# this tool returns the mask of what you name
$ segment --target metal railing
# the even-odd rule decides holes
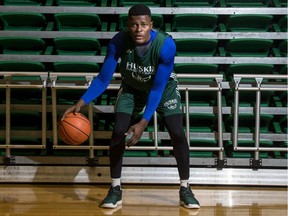
[[[224,154],[223,140],[233,140],[234,151],[255,151],[254,159],[259,161],[259,151],[287,151],[286,147],[260,147],[260,123],[261,109],[269,113],[264,107],[260,108],[261,91],[287,91],[287,86],[282,83],[278,85],[274,83],[270,85],[266,82],[262,85],[262,79],[288,79],[287,75],[241,75],[243,74],[234,75],[235,86],[234,103],[234,109],[228,110],[222,104],[222,90],[224,85],[226,90],[230,88],[228,83],[223,81],[223,75],[217,74],[210,75],[200,74],[178,74],[177,78],[189,78],[193,79],[202,78],[212,78],[216,81],[207,85],[193,84],[193,82],[185,83],[178,83],[179,90],[185,93],[185,104],[183,112],[186,120],[186,134],[190,151],[209,151],[218,152],[218,160],[224,160]],[[90,134],[88,145],[73,146],[67,145],[58,145],[58,130],[57,125],[58,121],[57,116],[60,111],[64,111],[68,105],[61,105],[57,104],[57,90],[66,89],[76,90],[87,89],[98,73],[67,73],[51,72],[48,77],[48,72],[1,72],[4,78],[0,84],[0,88],[6,89],[6,96],[5,111],[6,115],[5,136],[5,144],[0,146],[1,149],[6,149],[6,158],[11,156],[10,149],[33,149],[37,148],[46,149],[46,138],[53,138],[53,149],[89,150],[89,158],[94,158],[94,150],[108,150],[110,146],[104,145],[95,145],[95,139],[110,139],[111,131],[94,131]],[[42,145],[11,144],[11,121],[10,117],[11,113],[11,107],[17,108],[17,104],[11,104],[11,88],[38,88],[42,89],[42,102],[41,106],[42,118],[42,127],[41,131]],[[217,107],[203,107],[198,109],[197,112],[210,113],[217,114],[218,131],[215,133],[191,133],[189,129],[190,127],[190,120],[189,115],[197,108],[189,106],[189,94],[193,94],[193,91],[214,91],[217,96]],[[255,132],[253,136],[241,134],[240,139],[247,138],[255,140],[255,147],[239,147],[238,142],[239,138],[238,127],[238,123],[239,113],[248,112],[239,106],[239,91],[255,91],[257,95],[255,109]],[[154,131],[145,131],[141,139],[150,139],[153,145],[132,146],[128,150],[172,150],[172,146],[159,146],[158,140],[169,140],[169,136],[168,132],[159,131],[157,114],[155,113],[153,118],[154,122]],[[210,138],[218,141],[218,145],[214,147],[194,147],[190,146],[190,137],[196,135],[197,138]],[[106,113],[113,113],[112,105],[93,105],[90,103],[87,108],[88,117],[93,127],[93,112]],[[232,134],[224,133],[222,128],[223,118],[222,119],[223,109],[226,115],[233,112],[234,124],[234,131]],[[41,83],[35,84],[11,83],[11,76],[41,76]],[[86,77],[86,82],[79,85],[63,83],[57,80],[58,76],[65,77]],[[52,113],[52,133],[49,134],[46,127],[47,120],[46,113],[47,111]],[[239,84],[242,78],[256,79],[257,86],[245,85]],[[115,81],[109,85],[107,91],[119,89],[120,85],[119,81]],[[46,102],[47,98],[47,89],[51,87],[51,106]],[[115,73],[113,78],[119,78],[121,74]],[[281,110],[280,115],[286,115]],[[267,141],[272,137],[267,136]],[[265,134],[262,134],[265,140]]]
[[[261,107],[261,91],[288,91],[287,85],[283,87],[283,85],[278,86],[274,83],[271,87],[265,87],[261,86],[263,79],[288,79],[288,75],[278,75],[256,74],[234,74],[235,87],[234,92],[234,125],[233,142],[233,146],[235,151],[254,151],[254,159],[259,161],[259,151],[288,151],[287,147],[270,147],[272,148],[266,147],[260,147],[260,125],[261,111],[260,113]],[[256,92],[255,117],[255,130],[253,138],[255,145],[254,147],[239,147],[238,143],[239,117],[239,91],[249,91]],[[255,79],[257,86],[251,87],[241,86],[241,79],[246,79],[244,78]]]
[[[151,13],[156,14],[170,15],[188,13],[197,13],[226,15],[241,14],[265,14],[286,15],[287,13],[286,8],[266,7],[257,8],[229,7],[226,8],[222,7],[215,8],[195,7],[151,7]],[[0,6],[0,12],[26,12],[30,11],[30,12],[50,14],[61,13],[87,13],[116,15],[117,14],[127,14],[129,7],[86,7],[52,6],[41,6],[37,7],[33,6]]]
[[[47,103],[46,105],[47,96],[46,98],[48,74],[47,72],[1,72],[0,75],[3,75],[5,83],[0,83],[0,88],[4,88],[6,92],[5,109],[5,116],[6,120],[5,127],[5,145],[0,145],[0,148],[6,148],[6,157],[10,157],[11,153],[9,149],[14,148],[20,149],[21,148],[29,149],[33,149],[37,148],[44,149],[46,148],[46,126],[47,120],[46,113]],[[14,144],[16,145],[11,144],[11,89],[42,89],[42,102],[41,106],[42,122],[41,135],[42,141],[42,145],[32,145]],[[12,81],[12,76],[20,76],[24,77],[39,76],[41,79],[41,83],[37,83],[33,84],[29,83],[16,83]]]
[[[177,77],[180,78],[189,78],[193,79],[198,78],[211,78],[215,79],[215,87],[210,87],[206,85],[202,85],[193,86],[193,84],[188,85],[186,84],[179,84],[179,91],[185,91],[185,105],[186,127],[186,134],[189,145],[190,150],[205,151],[219,151],[219,159],[223,160],[223,151],[222,118],[222,87],[223,75],[217,74],[206,75],[204,74],[178,74]],[[213,91],[217,92],[217,104],[218,133],[218,137],[215,138],[218,140],[218,147],[190,147],[190,121],[189,117],[190,113],[189,108],[189,92],[194,91],[200,91],[198,90],[209,91]],[[93,77],[98,75],[97,74],[85,73],[57,73],[55,72],[50,74],[52,93],[53,133],[53,149],[76,149],[89,150],[90,154],[89,156],[92,158],[94,157],[94,150],[108,150],[110,146],[104,145],[94,145],[94,140],[95,130],[91,135],[89,139],[89,146],[76,146],[62,145],[58,145],[57,128],[57,105],[56,94],[57,90],[64,89],[87,89],[91,82]],[[142,139],[149,139],[153,140],[154,146],[133,146],[128,149],[131,150],[172,150],[172,147],[168,146],[159,146],[158,143],[159,139],[159,135],[166,136],[166,140],[169,133],[165,132],[159,132],[158,127],[158,120],[156,112],[153,117],[154,123],[154,132],[149,132],[145,131],[143,134]],[[61,83],[57,83],[57,76],[71,76],[75,77],[79,76],[86,77],[87,85],[78,86],[61,85]],[[88,107],[88,117],[91,123],[91,127],[93,124],[93,112],[91,102]],[[107,90],[116,90],[120,88],[120,84],[113,84],[113,83],[108,86]],[[111,132],[106,131],[105,138],[110,138]],[[120,74],[117,73],[113,75],[115,78],[119,78]],[[101,136],[101,131],[96,134]]]

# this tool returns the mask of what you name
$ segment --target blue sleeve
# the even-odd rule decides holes
[[[160,102],[163,93],[169,79],[174,67],[174,62],[176,51],[176,46],[173,39],[169,36],[164,42],[160,54],[159,64],[156,72],[154,82],[152,87],[149,93],[147,102],[143,117],[145,120],[150,121],[151,118],[158,106]]]
[[[80,99],[83,99],[86,105],[99,96],[105,91],[109,84],[112,78],[122,51],[122,33],[117,33],[111,40],[108,45],[107,49],[107,53],[104,61],[100,71],[97,77],[93,80],[91,84],[87,90]]]

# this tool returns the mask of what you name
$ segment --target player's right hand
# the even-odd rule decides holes
[[[62,114],[61,119],[62,120],[65,118],[68,113],[73,112],[75,114],[80,112],[82,107],[86,106],[85,105],[85,103],[81,98],[76,104],[66,109],[66,111]]]

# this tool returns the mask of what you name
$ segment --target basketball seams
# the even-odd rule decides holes
[[[68,113],[63,120],[59,120],[59,126],[58,130],[61,140],[68,144],[75,145],[79,145],[85,142],[89,137],[92,129],[91,124],[89,120],[86,116],[81,113],[75,113],[77,114],[72,113]]]
[[[62,121],[66,123],[77,130],[81,132],[88,137],[89,137],[90,134],[88,134],[76,127],[74,125],[69,122],[65,120]],[[90,122],[89,125],[90,127]]]
[[[75,145],[79,143],[80,142],[78,142],[69,136],[69,135],[65,129],[66,128],[62,126],[64,125],[60,125],[62,133],[66,134],[65,135],[65,138],[62,140],[67,143],[67,142],[72,144]]]

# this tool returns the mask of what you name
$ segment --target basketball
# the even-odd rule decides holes
[[[61,140],[70,145],[79,145],[83,143],[88,139],[91,132],[91,128],[89,119],[84,115],[80,113],[76,113],[76,114],[71,112],[67,114],[63,120],[59,119],[58,130],[59,136]]]

